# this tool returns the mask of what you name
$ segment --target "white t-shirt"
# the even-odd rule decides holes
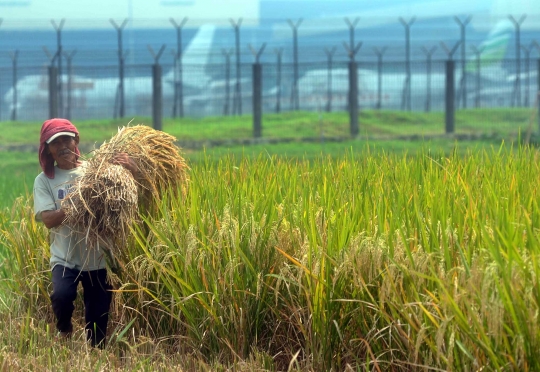
[[[90,271],[105,268],[106,264],[104,255],[101,249],[93,248],[89,249],[86,244],[85,234],[75,231],[70,227],[63,224],[50,229],[50,248],[51,256],[50,263],[51,269],[58,264],[73,269],[84,271]],[[36,220],[42,222],[41,212],[45,211],[58,210],[61,206],[61,201],[71,191],[75,179],[84,174],[85,163],[83,161],[82,165],[70,170],[64,170],[55,166],[54,172],[55,176],[54,179],[49,179],[43,172],[38,175],[35,180],[33,193],[34,197],[34,215]]]

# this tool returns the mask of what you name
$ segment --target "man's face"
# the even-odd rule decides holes
[[[47,145],[48,151],[56,162],[60,169],[74,169],[77,165],[77,156],[75,152],[79,142],[79,136],[73,137],[64,135],[56,138]]]

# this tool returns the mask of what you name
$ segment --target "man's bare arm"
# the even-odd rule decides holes
[[[63,209],[61,209],[57,210],[45,211],[41,212],[41,217],[43,222],[48,229],[50,229],[61,225],[65,218],[66,217],[65,213]]]

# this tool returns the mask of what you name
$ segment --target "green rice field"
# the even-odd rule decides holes
[[[26,192],[38,171],[35,153],[0,153],[3,158],[0,180],[2,194],[1,225],[0,370],[34,370],[179,371],[540,371],[540,239],[540,154],[535,147],[491,139],[462,143],[449,138],[426,141],[377,140],[372,142],[316,143],[299,148],[298,144],[237,148],[232,147],[185,153],[191,167],[188,192],[182,200],[164,196],[159,213],[148,216],[143,210],[126,249],[117,255],[120,268],[115,274],[115,294],[107,349],[93,351],[84,343],[82,300],[77,298],[75,338],[66,342],[57,341],[49,299],[48,238],[46,229],[32,219],[32,201]]]

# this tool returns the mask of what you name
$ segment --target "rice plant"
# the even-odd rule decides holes
[[[163,191],[157,213],[139,215],[143,223],[132,228],[130,242],[118,258],[123,269],[118,273],[111,340],[106,351],[112,356],[146,345],[158,345],[162,358],[189,357],[210,368],[317,371],[322,370],[507,370],[540,371],[539,304],[539,155],[536,149],[503,147],[469,152],[465,155],[437,153],[426,148],[412,156],[365,151],[338,158],[321,157],[314,161],[288,160],[276,157],[205,159],[190,170],[190,187],[182,199],[175,190]],[[23,319],[44,319],[47,309],[46,230],[32,222],[28,208],[22,199],[7,218],[12,225],[2,230],[3,243],[10,247],[11,292],[23,297],[27,314]],[[117,368],[135,369],[134,364],[126,362]]]

